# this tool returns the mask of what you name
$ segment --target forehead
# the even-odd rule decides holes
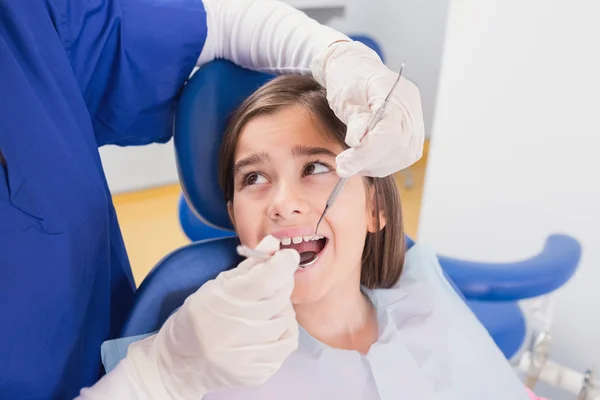
[[[239,136],[234,157],[236,161],[245,155],[256,152],[272,153],[277,152],[288,152],[295,147],[302,146],[324,147],[336,154],[340,153],[343,149],[342,145],[332,140],[328,135],[324,133],[320,123],[305,108],[298,106],[284,108],[272,114],[258,116],[246,123]]]

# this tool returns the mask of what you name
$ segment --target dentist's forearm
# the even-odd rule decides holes
[[[276,74],[286,74],[291,73],[311,75],[311,62],[333,43],[340,41],[349,40],[347,36],[310,18],[302,12],[283,2],[272,0],[203,0],[207,14],[208,36],[197,65],[201,65],[214,59],[226,59],[246,68]]]

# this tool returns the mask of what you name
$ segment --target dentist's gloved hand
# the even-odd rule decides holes
[[[337,173],[342,177],[347,177],[357,174],[374,177],[384,177],[407,167],[421,159],[424,139],[424,129],[421,100],[418,87],[403,77],[391,94],[385,113],[379,123],[360,141],[367,129],[372,110],[383,102],[396,81],[399,71],[392,71],[383,64],[377,53],[360,42],[352,41],[341,41],[331,45],[321,56],[316,58],[311,66],[314,78],[326,89],[330,106],[338,118],[347,125],[346,144],[351,147],[337,156]]]
[[[175,399],[198,400],[205,394],[216,389],[261,384],[276,372],[289,355],[298,348],[298,326],[290,299],[294,284],[294,273],[299,265],[300,257],[296,250],[289,249],[279,250],[279,240],[268,235],[258,246],[258,250],[275,254],[265,262],[249,258],[240,263],[236,268],[222,273],[214,280],[208,282],[186,300],[183,306],[166,322],[157,335],[131,345],[125,360],[136,383],[150,399]]]

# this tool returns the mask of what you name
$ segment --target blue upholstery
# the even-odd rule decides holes
[[[230,237],[235,236],[235,231],[219,229],[208,225],[198,218],[198,217],[188,206],[184,196],[181,196],[179,202],[179,218],[180,224],[184,232],[190,240],[194,242],[213,238]]]
[[[245,69],[224,60],[218,60],[205,65],[190,79],[181,95],[177,111],[177,117],[174,124],[174,139],[179,177],[187,203],[194,206],[190,208],[203,222],[212,227],[233,230],[228,214],[223,193],[218,184],[217,179],[219,148],[229,115],[243,100],[274,76]]]
[[[556,234],[548,237],[544,247],[540,253],[528,259],[520,261],[507,263],[492,263],[461,260],[443,256],[438,257],[443,268],[468,299],[492,301],[515,301],[535,297],[549,293],[560,287],[570,279],[576,271],[581,255],[581,247],[578,241],[568,235]]]
[[[498,347],[503,353],[508,360],[516,354],[523,344],[526,333],[526,322],[522,311],[516,302],[485,302],[474,300],[467,300],[467,303],[471,310],[476,316],[489,333]]]
[[[218,150],[228,117],[238,104],[272,76],[244,69],[226,61],[218,60],[203,66],[188,82],[180,98],[174,128],[174,136],[179,174],[184,197],[180,203],[179,215],[182,227],[190,239],[197,242],[176,251],[162,260],[146,278],[137,292],[135,305],[123,332],[123,336],[152,332],[160,327],[166,318],[181,305],[187,296],[221,271],[235,265],[238,259],[234,247],[237,242],[228,216],[223,194],[217,183]],[[511,263],[495,264],[467,261],[440,256],[440,263],[453,284],[508,358],[515,354],[525,337],[525,319],[515,300],[522,299],[547,293],[561,286],[572,276],[578,263],[581,250],[576,240],[564,235],[554,235],[549,237],[545,247],[541,253],[527,260]],[[407,248],[414,242],[407,237]]]

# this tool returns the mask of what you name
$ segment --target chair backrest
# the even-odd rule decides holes
[[[225,60],[216,60],[203,66],[191,77],[181,95],[176,114],[174,129],[174,140],[179,177],[185,198],[193,213],[204,223],[214,228],[232,230],[223,193],[217,181],[219,149],[229,116],[247,97],[274,76],[245,69]]]

